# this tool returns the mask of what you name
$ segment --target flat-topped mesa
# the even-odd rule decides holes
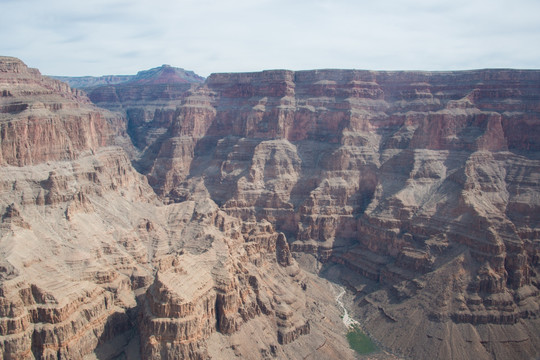
[[[377,83],[386,87],[393,84],[394,86],[400,84],[406,87],[427,85],[431,84],[446,87],[454,87],[461,85],[464,89],[474,84],[481,85],[491,83],[500,87],[501,83],[514,84],[527,84],[532,85],[540,79],[539,70],[506,69],[483,69],[459,71],[382,71],[366,70],[344,69],[318,69],[316,70],[303,70],[294,72],[295,82],[299,83],[304,82],[331,81],[342,83]]]
[[[283,70],[275,70],[256,73],[212,74],[204,84],[217,95],[214,107],[218,110],[212,125],[208,127],[208,135],[221,136],[228,134],[261,138],[283,137],[293,141],[309,139],[338,142],[343,131],[364,131],[408,124],[425,127],[425,140],[415,139],[419,146],[438,149],[447,147],[460,148],[519,148],[525,145],[511,138],[509,143],[500,140],[502,130],[507,131],[516,114],[507,114],[501,117],[501,112],[517,110],[538,111],[538,105],[534,100],[538,95],[537,81],[538,72],[521,70],[479,70],[467,72],[382,72],[351,70],[319,70],[294,72]],[[463,115],[454,131],[460,131],[465,125],[479,127],[488,134],[480,139],[476,137],[465,138],[459,142],[447,143],[456,133],[444,133],[436,129],[438,123],[447,122],[459,112]],[[474,111],[486,111],[477,121],[474,117]],[[534,139],[527,140],[527,147],[534,143]],[[521,119],[520,126],[531,126],[525,122]],[[500,115],[488,113],[496,110]],[[424,122],[435,124],[427,126]]]
[[[344,161],[371,162],[377,151],[412,149],[459,151],[528,151],[537,149],[539,126],[534,114],[538,109],[539,89],[534,79],[539,77],[538,71],[506,70],[479,70],[467,72],[383,72],[348,70],[318,70],[293,72],[282,69],[257,73],[212,74],[204,85],[189,91],[174,113],[170,112],[170,129],[158,152],[152,146],[144,157],[146,166],[142,171],[150,171],[153,179],[177,179],[153,182],[159,193],[166,193],[185,178],[195,152],[207,154],[220,138],[233,136],[258,140],[282,138],[292,142],[313,141],[327,145],[343,146],[339,155]],[[358,159],[350,152],[352,148],[361,149],[363,155]],[[139,121],[151,130],[151,121]],[[165,123],[159,121],[161,132],[165,132]],[[154,158],[154,164],[150,166],[151,154]],[[154,118],[162,115],[155,112]]]
[[[221,97],[230,98],[243,98],[257,96],[279,97],[294,96],[294,72],[287,70],[268,70],[268,71],[249,73],[225,73],[213,74],[209,76],[205,83],[208,87],[219,92]]]
[[[539,125],[535,118],[540,90],[535,80],[540,76],[538,71],[514,70],[481,70],[461,72],[383,72],[348,70],[320,70],[296,72],[277,70],[258,73],[212,74],[204,85],[191,91],[177,110],[171,131],[172,137],[164,142],[151,168],[152,183],[159,193],[166,195],[188,176],[193,158],[211,155],[215,148],[215,160],[228,166],[221,167],[218,182],[228,186],[242,177],[230,178],[227,173],[240,174],[241,170],[254,165],[249,163],[259,142],[279,138],[292,142],[298,148],[301,166],[312,171],[342,171],[337,178],[344,176],[343,170],[350,171],[339,193],[345,194],[345,199],[331,199],[332,203],[364,209],[375,189],[381,160],[389,164],[384,169],[410,172],[417,156],[414,152],[427,150],[459,152],[490,151],[528,151],[536,149]],[[309,202],[316,204],[320,212],[319,193],[336,189],[336,185],[317,188],[317,176],[304,177],[305,186],[298,185],[289,188],[298,192],[278,196],[296,198],[308,195],[300,193],[301,189],[318,189]],[[419,159],[416,178],[438,176],[439,163],[447,155],[441,154],[442,158],[428,161]],[[246,153],[245,160],[220,155],[223,151],[236,153],[240,149]],[[251,206],[238,196],[229,197],[245,208]],[[363,180],[358,184],[352,172],[361,171]],[[306,140],[318,144],[320,149],[311,149]],[[214,189],[214,194],[231,193],[226,189]],[[214,183],[215,173],[206,177],[208,183]],[[346,204],[351,197],[363,204]],[[217,200],[231,207],[226,198]],[[510,111],[496,110],[507,105]],[[342,213],[351,215],[350,210],[343,209]],[[339,224],[338,219],[326,219],[332,222]],[[299,206],[302,214],[308,208]]]
[[[283,138],[294,141],[310,138],[317,139],[325,138],[328,142],[338,142],[340,132],[347,126],[350,116],[346,113],[351,107],[347,104],[339,103],[334,106],[334,102],[327,99],[318,99],[314,102],[310,102],[306,97],[318,92],[310,89],[311,84],[307,85],[297,81],[295,72],[283,70],[274,70],[257,73],[233,74],[213,74],[207,79],[206,86],[216,93],[215,107],[217,111],[214,122],[209,128],[208,135],[215,136],[223,136],[227,134],[232,134],[237,136],[266,139]]]

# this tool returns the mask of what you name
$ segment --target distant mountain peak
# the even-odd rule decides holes
[[[191,71],[187,71],[182,68],[173,67],[167,64],[147,70],[139,71],[133,79],[129,81],[130,83],[149,84],[164,84],[187,83],[202,83],[205,79]]]
[[[76,77],[60,76],[50,76],[53,78],[67,83],[74,88],[81,88],[85,89],[99,87],[97,86],[126,84],[139,85],[177,84],[188,83],[203,83],[205,78],[196,74],[195,72],[172,66],[168,64],[164,64],[158,67],[140,71],[135,75],[106,75],[97,77],[89,76]]]

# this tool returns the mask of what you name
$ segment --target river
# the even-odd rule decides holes
[[[342,301],[342,297],[345,295],[346,291],[343,287],[338,285],[339,293],[336,297],[336,301],[338,305],[341,309],[343,314],[342,318],[343,322],[348,329],[353,328],[355,325],[358,326],[360,325],[359,322],[354,319],[349,315],[348,311],[344,305]]]

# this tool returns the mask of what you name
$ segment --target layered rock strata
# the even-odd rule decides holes
[[[154,202],[145,179],[134,171],[128,158],[120,148],[114,146],[116,136],[122,136],[123,118],[93,106],[83,93],[69,88],[66,84],[41,76],[37,70],[28,68],[18,59],[1,57],[0,62],[0,81],[2,113],[0,117],[1,153],[0,207],[2,214],[0,245],[2,254],[0,336],[0,357],[5,359],[58,358],[81,359],[101,344],[130,329],[129,309],[135,306],[130,277],[135,270],[151,273],[120,248],[119,238],[124,231],[113,230],[126,203],[138,201],[149,204]]]
[[[93,77],[54,77],[67,82],[72,86],[85,91],[92,102],[104,108],[121,113],[127,121],[126,127],[135,148],[127,150],[132,156],[140,160],[134,164],[144,172],[147,166],[147,161],[156,157],[155,152],[168,137],[168,129],[172,126],[173,120],[179,115],[177,109],[188,91],[195,85],[203,83],[204,79],[193,72],[167,65],[144,71],[140,71],[137,75]]]
[[[158,194],[169,201],[189,201],[196,181],[227,214],[245,221],[269,221],[286,236],[294,253],[312,253],[322,262],[342,264],[373,286],[361,286],[347,275],[351,288],[364,289],[357,295],[361,311],[389,313],[396,305],[421,308],[413,314],[423,321],[421,333],[429,337],[432,330],[446,327],[441,336],[454,339],[439,356],[449,358],[461,344],[469,350],[454,358],[474,356],[486,357],[508,355],[520,344],[519,358],[529,358],[539,353],[537,331],[539,308],[539,209],[539,182],[540,72],[529,70],[481,70],[461,72],[384,72],[325,70],[317,71],[270,71],[242,74],[213,74],[204,84],[187,92],[176,110],[169,133],[151,164],[146,167],[148,179]],[[405,355],[421,359],[441,343],[400,343],[387,336],[380,337],[383,345]],[[436,283],[451,284],[448,263],[463,263],[452,291],[424,286],[429,278]],[[399,323],[392,337],[413,331],[414,323],[403,317],[389,317]],[[471,335],[453,337],[451,328],[466,323]],[[368,332],[390,334],[376,331],[379,319],[365,322]],[[515,343],[514,330],[523,335]],[[435,294],[442,302],[429,302]]]
[[[0,203],[0,359],[81,359],[96,358],[161,359],[176,358],[196,359],[219,358],[222,351],[245,357],[254,349],[265,355],[292,359],[314,354],[330,354],[330,358],[354,358],[342,335],[345,330],[331,296],[313,292],[329,284],[302,271],[292,257],[285,238],[268,221],[245,222],[224,213],[210,198],[202,182],[191,181],[190,201],[165,205],[157,198],[146,179],[133,168],[128,154],[115,143],[130,147],[124,137],[122,117],[92,106],[83,93],[44,77],[17,59],[0,57],[1,122]],[[264,338],[244,336],[253,329],[264,329]],[[313,301],[320,301],[323,306],[315,307]]]
[[[280,235],[274,232],[270,224],[243,223],[222,213],[214,203],[202,201],[198,203],[187,201],[174,207],[183,208],[188,206],[195,216],[202,216],[205,220],[194,228],[188,224],[182,233],[190,232],[189,239],[180,253],[161,259],[154,282],[146,293],[141,317],[142,350],[151,358],[189,358],[204,359],[209,357],[205,342],[215,331],[228,335],[237,333],[245,323],[252,321],[265,323],[273,329],[274,344],[288,344],[303,334],[309,334],[309,327],[305,330],[305,324],[309,322],[302,313],[306,305],[306,296],[301,285],[306,283],[305,276],[292,259],[289,265],[278,264],[276,260],[276,240]]]
[[[355,294],[355,312],[367,332],[378,340],[382,347],[411,358],[535,358],[539,355],[540,254],[539,181],[540,71],[484,70],[462,72],[276,71],[242,74],[213,74],[202,84],[185,84],[166,69],[151,71],[141,84],[122,84],[94,89],[103,97],[93,99],[122,112],[118,116],[91,106],[84,94],[41,76],[14,58],[1,58],[0,75],[2,189],[0,194],[2,262],[0,348],[4,358],[80,358],[93,351],[102,358],[128,355],[137,338],[143,358],[205,358],[230,357],[259,358],[352,357],[335,322],[337,317],[328,285],[300,269],[296,260],[346,284]],[[136,148],[123,136],[125,127]]]

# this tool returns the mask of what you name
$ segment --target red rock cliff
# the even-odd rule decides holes
[[[99,147],[112,144],[114,132],[119,131],[120,118],[93,106],[82,91],[71,89],[64,83],[41,76],[38,70],[28,68],[18,59],[1,57],[0,62],[0,163],[18,166],[30,165],[53,160],[73,160],[82,152],[95,150]]]
[[[211,198],[227,213],[241,219],[268,220],[285,233],[294,251],[313,253],[321,260],[341,264],[358,274],[344,277],[352,285],[365,278],[373,286],[358,295],[368,330],[379,336],[384,345],[413,358],[427,357],[419,348],[434,349],[439,347],[434,338],[453,338],[450,330],[438,330],[442,325],[461,329],[467,324],[472,333],[442,347],[438,356],[448,358],[459,345],[468,348],[463,356],[509,356],[520,348],[520,357],[527,358],[538,352],[539,276],[539,261],[540,205],[539,198],[540,70],[481,70],[458,72],[389,72],[323,70],[315,71],[270,71],[241,74],[213,74],[203,85],[187,93],[175,112],[167,138],[147,168],[149,180],[160,195],[173,201],[189,199],[192,180],[201,178]],[[392,340],[420,325],[426,329],[415,344]],[[378,331],[379,311],[388,314],[395,325]],[[416,306],[423,309],[418,314],[418,322],[407,320]],[[519,341],[507,332],[520,335]]]
[[[73,126],[63,109],[80,108],[76,113],[91,111],[83,96],[59,83],[43,91],[43,79],[16,60],[4,58],[4,127],[13,120],[31,124],[26,113],[34,102],[63,104],[43,108],[59,116],[50,121],[48,115],[34,123],[42,129],[49,120],[53,142],[43,138],[41,151],[32,154],[28,132],[20,131],[17,142],[2,136],[2,163],[7,174],[2,183],[2,249],[7,254],[2,265],[3,353],[31,357],[63,355],[77,359],[113,339],[133,339],[126,329],[138,324],[142,355],[153,358],[231,356],[247,356],[255,346],[263,356],[350,356],[340,345],[340,329],[326,327],[333,319],[328,301],[312,300],[330,292],[300,269],[293,255],[307,263],[311,254],[321,262],[321,273],[345,283],[356,294],[354,311],[368,332],[386,348],[413,359],[532,358],[539,357],[540,261],[540,181],[540,70],[483,70],[459,72],[382,72],[342,70],[280,71],[240,74],[214,74],[203,84],[164,84],[161,75],[150,74],[143,83],[105,88],[100,104],[124,111],[128,132],[138,150],[132,153],[134,163],[166,205],[159,203],[120,149],[107,147],[109,133],[103,115],[90,116]],[[50,268],[40,254],[59,260],[54,280],[44,276]],[[14,95],[20,86],[30,86],[35,93]]]
[[[348,349],[332,291],[320,291],[330,284],[301,270],[292,257],[284,236],[267,221],[244,221],[226,214],[209,197],[203,181],[189,183],[191,200],[168,205],[160,202],[144,177],[134,169],[126,151],[113,144],[120,143],[131,151],[129,140],[125,139],[124,117],[93,106],[84,95],[62,83],[41,76],[37,70],[29,69],[18,59],[0,57],[1,154],[0,165],[0,359],[71,359],[98,358],[189,359],[267,357],[292,358],[319,355],[332,359],[354,359],[352,350]],[[154,106],[157,115],[152,123],[168,127],[178,115],[193,116],[187,106],[169,112],[150,100],[139,107]],[[191,131],[206,131],[197,122]],[[152,84],[144,83],[147,91],[152,92]],[[144,155],[153,160],[149,150]]]

